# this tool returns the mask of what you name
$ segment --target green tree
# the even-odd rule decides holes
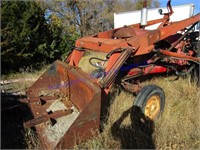
[[[77,35],[76,32],[72,32],[74,33],[72,34],[70,27],[65,28],[63,25],[62,20],[54,13],[52,13],[48,18],[50,35],[51,39],[48,41],[51,41],[50,45],[51,53],[50,58],[55,59],[53,58],[58,58],[62,59],[66,58],[66,57],[69,53],[69,52],[73,50],[73,47],[75,43],[75,41],[78,37],[78,33]]]
[[[2,69],[2,73],[4,73],[13,70],[17,70],[21,67],[31,66],[36,67],[41,66],[41,63],[49,63],[60,57],[66,50],[66,46],[65,42],[69,36],[67,37],[62,34],[63,27],[55,22],[52,16],[48,17],[49,21],[45,16],[45,10],[40,7],[35,1],[2,1],[1,4],[1,51]]]

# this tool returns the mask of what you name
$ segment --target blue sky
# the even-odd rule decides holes
[[[192,3],[195,4],[195,9],[194,13],[196,14],[200,12],[200,0],[171,0],[171,5],[174,6],[188,4]],[[161,5],[161,7],[166,7],[166,5],[168,1],[169,0],[159,0],[159,1]]]

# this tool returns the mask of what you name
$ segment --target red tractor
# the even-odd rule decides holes
[[[93,135],[92,130],[95,131],[100,128],[100,116],[103,110],[106,106],[107,97],[114,82],[115,82],[127,90],[137,94],[134,105],[139,106],[143,112],[145,116],[153,120],[162,112],[165,102],[165,95],[163,90],[157,85],[149,85],[142,87],[137,78],[144,78],[148,75],[153,75],[165,73],[171,73],[180,76],[184,76],[190,74],[194,77],[199,85],[199,71],[200,61],[199,52],[200,48],[199,41],[199,31],[193,31],[200,20],[200,13],[187,19],[177,22],[170,22],[170,16],[174,13],[169,0],[167,5],[169,12],[164,14],[162,19],[149,21],[145,24],[135,24],[103,32],[98,33],[94,35],[81,38],[77,40],[73,51],[65,61],[66,62],[58,61],[54,62],[49,68],[27,91],[27,99],[20,100],[28,104],[35,118],[24,123],[28,127],[35,127],[43,148],[47,149],[58,148],[70,148],[82,140],[88,139]],[[94,51],[107,53],[106,58],[102,59],[95,57],[89,59],[90,64],[98,68],[90,74],[83,72],[78,66],[79,62],[85,51]],[[146,30],[144,27],[159,23],[159,27],[154,30]],[[99,63],[94,63],[94,59],[100,61]]]

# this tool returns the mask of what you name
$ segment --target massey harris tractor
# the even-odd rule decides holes
[[[116,80],[124,89],[137,94],[133,105],[140,107],[145,116],[153,120],[162,112],[165,102],[165,97],[164,92],[158,85],[147,85],[142,88],[136,79],[140,78],[144,78],[148,75],[153,75],[165,73],[173,73],[179,76],[184,76],[190,74],[197,79],[197,83],[199,83],[199,74],[200,58],[198,54],[200,49],[199,42],[199,31],[195,31],[194,28],[200,21],[200,13],[187,19],[176,22],[170,22],[170,16],[174,14],[169,0],[167,5],[168,13],[161,13],[164,18],[126,26],[119,28],[98,33],[94,35],[81,38],[76,41],[75,48],[65,61],[57,61],[52,64],[26,92],[27,98],[20,101],[27,103],[31,110],[34,118],[25,123],[25,127],[35,127],[43,149],[62,149],[73,148],[74,145],[79,143],[94,136],[94,131],[100,130],[101,116],[104,110],[108,95],[112,86]],[[78,66],[80,60],[86,51],[93,51],[107,53],[106,58],[102,59],[95,57],[89,59],[90,64],[98,68],[90,74],[83,72]],[[146,30],[145,27],[158,23],[161,24],[154,30]],[[100,62],[94,64],[95,60]]]

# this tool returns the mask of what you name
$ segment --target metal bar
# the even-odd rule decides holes
[[[176,33],[178,31],[184,29],[184,28],[189,26],[195,23],[200,21],[200,13],[199,13],[194,16],[184,20],[177,22],[173,23],[170,25],[164,27],[160,29],[161,35],[161,39],[159,40],[162,40],[171,35]]]
[[[124,88],[129,91],[134,93],[138,93],[141,89],[141,85],[139,83],[137,84],[132,84],[128,82],[123,82],[121,83]]]
[[[200,58],[190,56],[182,54],[179,54],[177,53],[164,50],[159,50],[160,53],[167,56],[174,57],[174,58],[186,60],[194,62],[200,64]]]
[[[32,103],[36,102],[37,104],[42,105],[48,101],[56,100],[60,97],[56,96],[41,96],[43,97],[38,97],[28,98],[20,99],[19,101],[23,103]]]
[[[119,70],[121,67],[131,54],[133,50],[134,49],[129,48],[131,49],[127,49],[123,52],[122,53],[110,69],[109,72],[105,72],[108,74],[100,81],[100,86],[103,88],[107,88],[112,82],[115,78],[119,72]]]
[[[197,23],[193,24],[185,33],[186,34],[184,34],[171,46],[168,50],[170,51],[178,44],[185,38],[183,37],[186,37],[191,29],[194,28],[194,27]]]
[[[50,119],[54,119],[54,120],[63,116],[65,116],[72,113],[74,111],[70,109],[67,110],[60,110],[50,113],[52,114],[47,114],[37,118],[30,120],[26,122],[25,122],[24,126],[29,128],[43,123],[49,121],[53,121]]]

